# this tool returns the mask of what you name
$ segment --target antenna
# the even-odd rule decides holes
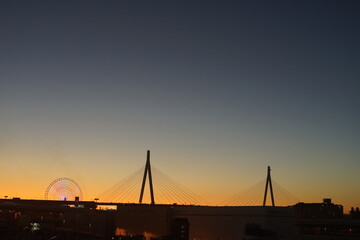
[[[270,191],[272,203],[272,206],[275,206],[274,199],[272,184],[271,180],[271,176],[270,171],[271,171],[270,166],[268,166],[267,171],[267,176],[265,189],[263,205],[264,206],[266,205],[266,201],[268,189],[268,186],[270,186]]]
[[[152,178],[151,172],[150,159],[150,150],[147,150],[147,158],[144,173],[142,184],[139,201],[140,205],[142,203],[143,195],[146,181],[147,173],[149,174],[149,184],[150,188],[151,204],[155,204],[154,197],[153,189]]]

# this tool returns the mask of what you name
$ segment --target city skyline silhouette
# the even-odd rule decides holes
[[[205,202],[194,193],[182,186],[170,177],[151,166],[150,159],[150,151],[147,150],[145,167],[127,177],[109,191],[105,192],[108,198],[102,197],[87,201],[82,198],[82,189],[75,180],[63,177],[53,180],[46,190],[45,199],[39,200],[12,198],[0,199],[0,208],[1,221],[0,236],[6,239],[45,239],[52,238],[73,239],[124,239],[155,240],[159,239],[178,240],[185,240],[201,238],[212,239],[237,239],[242,236],[246,238],[275,240],[282,239],[297,239],[300,235],[310,240],[319,237],[337,237],[334,239],[356,239],[360,232],[359,207],[351,209],[350,214],[344,214],[342,205],[333,203],[330,198],[324,198],[322,203],[287,202],[279,201],[278,185],[273,184],[270,165],[267,169],[264,196],[262,205],[254,201],[259,193],[254,193],[254,186],[248,191],[238,194],[225,204],[213,205]],[[140,196],[138,201],[127,201],[117,195],[129,197],[129,189],[131,196],[135,186],[135,192]],[[165,191],[171,201],[167,203],[157,197]],[[149,202],[144,204],[144,195],[146,187],[148,181],[149,195]],[[267,205],[268,190],[272,205]],[[166,186],[157,192],[157,184]],[[163,176],[161,181],[156,181],[158,173]]]

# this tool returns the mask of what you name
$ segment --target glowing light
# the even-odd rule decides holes
[[[45,195],[45,199],[48,200],[69,200],[74,201],[78,196],[80,200],[81,198],[82,200],[82,191],[79,185],[73,180],[69,178],[59,178],[50,183],[50,184],[46,190]]]

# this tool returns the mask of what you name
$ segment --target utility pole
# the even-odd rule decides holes
[[[149,184],[150,188],[151,204],[155,204],[154,198],[153,187],[151,171],[150,160],[150,150],[147,150],[147,158],[144,173],[141,190],[140,194],[139,203],[141,204],[142,202],[144,191],[146,180],[147,174],[149,174]]]
[[[264,207],[266,205],[266,201],[268,189],[268,186],[270,186],[270,191],[272,203],[272,206],[275,206],[274,199],[272,184],[270,170],[271,172],[270,166],[268,166],[267,171],[267,176],[265,190],[263,204]]]

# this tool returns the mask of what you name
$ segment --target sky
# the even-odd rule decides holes
[[[332,198],[335,203],[343,204],[346,210],[360,205],[360,26],[360,1],[114,1],[79,0],[75,1],[24,1],[2,0],[0,4],[0,196],[42,199],[47,187],[55,178],[68,177],[75,180],[82,188],[85,199],[91,200],[144,165],[146,158],[146,150],[151,150],[151,164],[214,205],[266,179],[267,165],[272,167],[272,179],[302,202],[321,202],[323,198]]]

